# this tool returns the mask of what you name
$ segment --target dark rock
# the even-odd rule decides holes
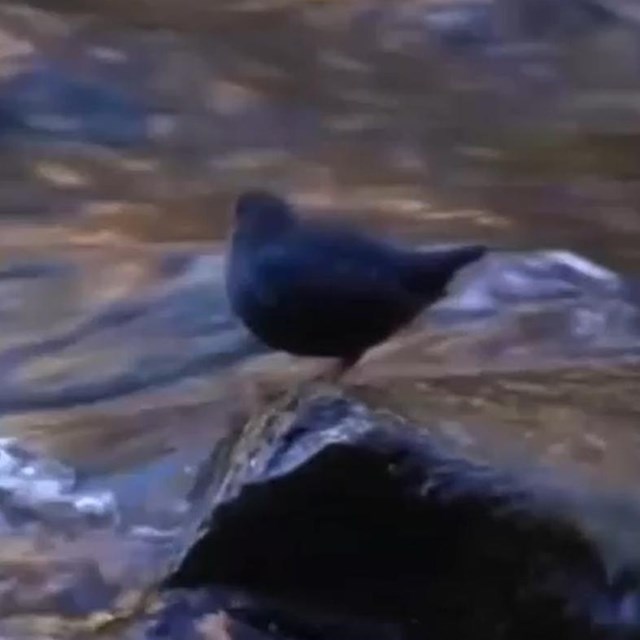
[[[484,2],[448,2],[431,4],[425,15],[426,27],[444,44],[453,49],[475,49],[502,44],[506,42],[551,39],[585,34],[610,25],[618,17],[606,4],[596,0],[565,0],[561,2],[554,0],[488,0]]]
[[[225,476],[212,514],[200,536],[166,586],[188,588],[224,585],[249,591],[256,599],[243,614],[255,624],[293,631],[296,637],[328,638],[535,639],[550,637],[589,639],[640,637],[640,573],[635,551],[621,549],[605,531],[614,529],[606,507],[589,507],[604,501],[545,475],[516,473],[459,457],[437,445],[424,433],[387,414],[377,414],[341,396],[327,395],[295,402],[257,423],[252,423],[228,453],[232,465]],[[623,521],[640,523],[634,504],[622,503],[631,515]],[[337,620],[367,620],[341,628]]]
[[[566,0],[559,2],[552,0],[496,0],[495,4],[500,18],[509,29],[509,35],[520,38],[540,38],[578,34],[609,24],[614,20],[615,16],[608,7],[598,0]]]

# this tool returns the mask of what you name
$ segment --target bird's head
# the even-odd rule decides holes
[[[235,226],[238,231],[245,232],[262,236],[276,234],[288,228],[295,223],[295,217],[291,207],[285,200],[266,191],[258,190],[251,190],[243,193],[238,197],[235,207]]]

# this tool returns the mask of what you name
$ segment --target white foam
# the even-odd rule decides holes
[[[74,470],[60,462],[35,455],[22,448],[12,439],[0,440],[0,490],[2,497],[0,504],[0,515],[10,516],[12,511],[19,512],[21,520],[29,519],[37,523],[43,521],[60,523],[94,523],[98,520],[102,523],[115,523],[119,517],[116,499],[111,491],[86,491],[79,487]]]
[[[576,272],[587,276],[595,280],[618,282],[620,277],[614,272],[575,253],[564,250],[545,251],[546,256],[566,265]]]

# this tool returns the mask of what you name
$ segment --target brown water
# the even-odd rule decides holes
[[[493,452],[549,463],[596,483],[629,489],[637,483],[640,446],[635,395],[640,329],[636,278],[640,267],[640,192],[637,25],[634,16],[607,2],[612,14],[572,13],[538,23],[498,2],[492,15],[484,2],[365,2],[197,3],[87,2],[66,1],[62,15],[6,4],[0,11],[0,169],[0,434],[19,439],[0,448],[0,524],[8,578],[0,580],[0,612],[9,637],[27,637],[52,618],[114,608],[125,594],[153,581],[189,537],[203,504],[202,481],[215,440],[251,411],[251,381],[257,369],[285,383],[300,376],[305,365],[280,356],[255,357],[260,351],[228,312],[221,287],[223,246],[230,204],[239,190],[258,184],[287,194],[310,215],[340,215],[416,243],[483,240],[505,250],[463,278],[458,293],[417,328],[361,365],[351,381],[357,392],[426,423],[481,456]],[[96,10],[96,17],[73,14],[78,9]]]

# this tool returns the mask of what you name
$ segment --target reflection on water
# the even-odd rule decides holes
[[[242,384],[260,369],[295,377],[301,372],[286,358],[267,356],[230,314],[222,290],[221,242],[226,234],[228,204],[239,188],[257,184],[287,192],[312,214],[345,215],[420,243],[483,239],[504,248],[462,279],[457,292],[429,315],[425,350],[408,347],[424,325],[366,360],[359,375],[366,379],[429,379],[433,395],[411,405],[417,417],[440,417],[465,438],[465,421],[494,425],[498,440],[533,430],[534,451],[566,465],[576,456],[623,486],[637,479],[636,402],[593,401],[588,413],[619,430],[594,429],[586,446],[544,429],[551,416],[581,430],[587,413],[573,404],[587,402],[572,386],[566,394],[553,395],[561,368],[603,384],[594,369],[626,363],[630,371],[614,375],[611,389],[627,389],[640,348],[638,172],[637,153],[637,18],[624,2],[535,2],[279,3],[244,11],[226,5],[192,14],[165,0],[151,17],[145,2],[95,6],[101,17],[54,15],[12,6],[0,7],[0,436],[0,532],[3,536],[0,629],[17,638],[24,614],[81,615],[112,608],[130,591],[155,579],[183,546],[199,516],[214,443],[250,411],[251,393]],[[408,402],[406,388],[388,386],[388,404]],[[130,25],[154,22],[163,30],[135,30]],[[89,7],[67,0],[67,9]]]

